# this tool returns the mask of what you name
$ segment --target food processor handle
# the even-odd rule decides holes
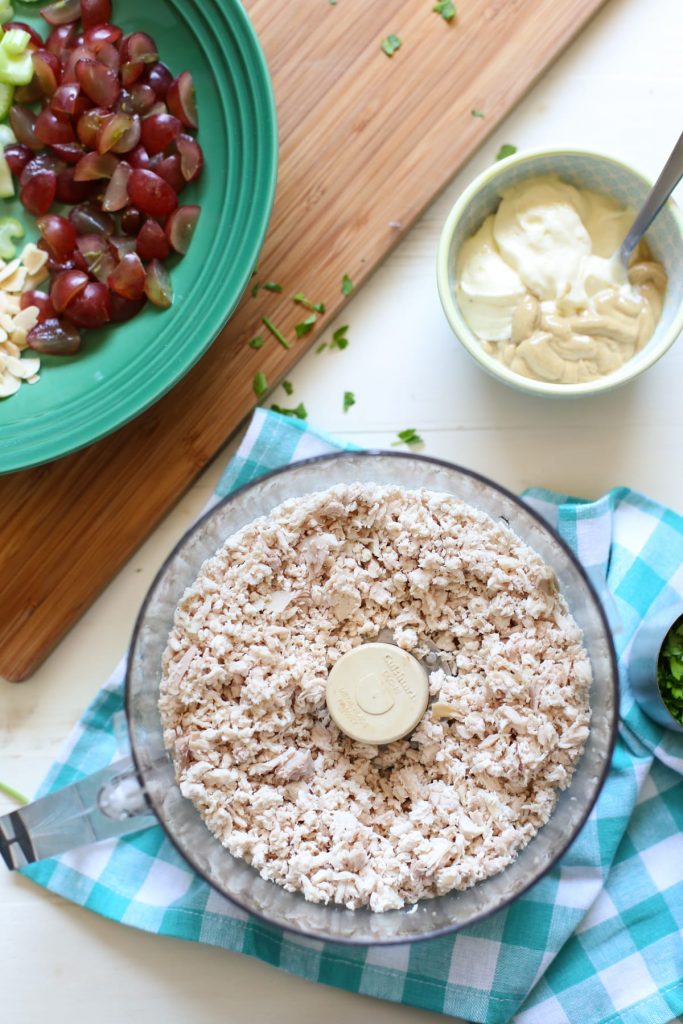
[[[75,848],[141,830],[158,823],[150,809],[132,759],[127,757],[104,769],[47,795],[0,818],[0,854],[11,871]]]

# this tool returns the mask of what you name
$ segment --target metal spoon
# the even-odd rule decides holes
[[[683,135],[682,133],[658,178],[646,198],[630,229],[618,251],[619,260],[627,267],[633,252],[641,238],[668,199],[683,175]]]

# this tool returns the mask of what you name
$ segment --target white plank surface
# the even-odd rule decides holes
[[[572,145],[609,151],[654,176],[679,135],[682,88],[680,65],[683,36],[680,0],[612,0],[458,177],[344,312],[351,342],[347,351],[308,355],[292,375],[296,401],[304,400],[313,424],[362,445],[387,446],[400,428],[416,427],[426,440],[423,451],[473,467],[516,490],[535,484],[591,497],[616,484],[630,484],[683,511],[683,477],[681,470],[683,347],[680,343],[637,383],[599,399],[562,403],[521,396],[488,379],[455,344],[439,307],[434,272],[437,238],[446,213],[463,186],[492,160],[501,142],[519,146]],[[0,869],[0,967],[3,1019],[29,1024],[44,1018],[52,1024],[184,1022],[278,1024],[344,1024],[349,1017],[376,1022],[429,1023],[438,1017],[302,982],[252,960],[197,945],[153,937],[113,924],[45,893]],[[32,679],[15,687],[0,680],[0,778],[31,795],[83,708],[123,654],[137,608],[161,560],[205,503],[233,444],[180,503]],[[354,390],[358,404],[343,415],[342,391]],[[11,806],[0,794],[0,813]],[[284,405],[283,391],[273,397]]]

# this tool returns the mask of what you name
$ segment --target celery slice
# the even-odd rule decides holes
[[[7,260],[13,259],[16,255],[17,250],[12,240],[14,238],[24,238],[24,226],[16,218],[10,217],[4,217],[0,219],[0,258]]]
[[[14,186],[12,174],[6,159],[2,153],[0,153],[0,198],[8,198],[14,196]]]
[[[11,28],[6,32],[0,41],[0,45],[5,50],[7,54],[14,57],[19,56],[25,52],[27,48],[31,38],[28,32],[22,29]]]
[[[30,51],[26,51],[19,56],[10,56],[0,43],[0,83],[11,85],[26,85],[32,80],[34,70]]]
[[[10,20],[14,17],[14,10],[10,4],[6,3],[0,3],[0,25]]]
[[[0,82],[0,120],[4,119],[7,115],[12,104],[14,95],[14,86]],[[0,124],[0,145],[4,146],[16,142],[14,134],[9,126]]]
[[[11,125],[0,123],[0,149],[4,149],[6,146],[17,143],[16,137],[10,126]],[[9,90],[10,96],[9,104],[11,104],[14,88],[0,84],[0,98],[3,97],[4,90]]]

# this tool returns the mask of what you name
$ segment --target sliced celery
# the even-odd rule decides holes
[[[22,29],[11,28],[6,32],[0,41],[0,46],[11,56],[19,56],[25,52],[30,41],[30,37],[29,33]]]
[[[16,137],[9,124],[4,123],[0,123],[0,150],[4,149],[7,145],[15,144],[17,141]],[[6,88],[12,88],[0,85],[0,92]]]
[[[4,119],[7,115],[13,101],[14,93],[14,86],[0,82],[0,120]],[[0,124],[0,145],[4,146],[17,141],[14,134],[9,126]]]
[[[0,40],[0,83],[11,85],[26,85],[31,81],[34,72],[31,54],[28,50],[18,56],[9,55],[2,45]]]
[[[0,219],[0,258],[7,260],[13,259],[16,255],[17,249],[12,240],[15,238],[23,238],[24,234],[24,227],[17,219],[10,217],[4,217]]]
[[[4,24],[6,22],[10,20],[14,17],[14,10],[10,4],[6,3],[0,3],[0,24]]]
[[[14,186],[12,174],[7,161],[3,154],[0,152],[0,198],[8,198],[14,196]]]

